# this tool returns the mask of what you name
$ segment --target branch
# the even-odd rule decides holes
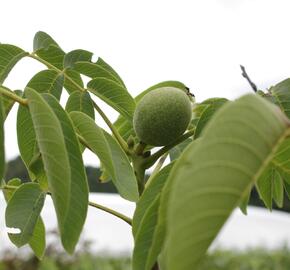
[[[12,99],[22,105],[27,106],[28,104],[28,103],[27,99],[24,99],[20,97],[13,92],[7,88],[3,86],[0,86],[0,93],[5,96],[11,99]]]
[[[129,153],[126,142],[124,140],[114,126],[110,121],[109,119],[97,104],[93,101],[94,108],[95,108],[97,112],[98,112],[105,122],[110,129],[112,133],[122,148],[127,154]],[[28,55],[28,56],[42,63],[48,67],[48,68],[52,69],[61,74],[76,87],[79,91],[84,92],[87,90],[85,89],[79,85],[72,79],[68,76],[61,70],[54,66],[48,62],[39,57],[33,53],[31,54]]]
[[[258,89],[255,83],[254,84],[248,75],[246,71],[244,66],[240,65],[240,67],[242,71],[242,76],[247,80],[254,92],[257,92],[258,90]]]
[[[145,168],[149,168],[164,154],[177,145],[193,135],[195,131],[195,129],[191,129],[186,133],[182,135],[176,140],[172,143],[168,145],[165,146],[155,153],[146,159],[144,160],[144,164]]]
[[[92,202],[89,201],[88,204],[93,207],[99,209],[117,217],[121,219],[130,225],[132,225],[132,220],[128,217],[114,210],[99,204]],[[17,186],[5,185],[1,187],[0,188],[0,189],[5,190],[15,190],[19,187]],[[46,192],[47,195],[51,195],[51,193],[50,192]]]

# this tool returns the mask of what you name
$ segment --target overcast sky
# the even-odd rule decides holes
[[[20,1],[10,0],[1,2],[0,31],[0,42],[13,44],[31,52],[34,33],[40,30],[47,32],[67,51],[80,48],[89,50],[95,53],[94,59],[100,56],[115,68],[124,80],[129,90],[134,96],[151,85],[166,80],[179,80],[185,83],[196,96],[198,101],[215,96],[226,97],[232,99],[250,91],[250,87],[240,74],[239,64],[245,65],[248,72],[260,89],[264,89],[290,76],[290,0],[284,0],[170,0],[163,1],[153,0],[140,1],[136,0],[108,0],[102,1],[94,0],[70,1],[58,0],[42,1],[30,0]],[[22,89],[35,72],[44,67],[31,59],[23,59],[4,83],[13,89]],[[15,124],[16,107],[6,122],[6,154],[8,159],[15,157],[18,153]],[[92,155],[85,154],[86,163],[97,164],[96,158]],[[104,110],[115,120],[117,114],[105,105]],[[98,117],[97,122],[104,127],[102,122]]]

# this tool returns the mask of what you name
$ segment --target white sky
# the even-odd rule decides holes
[[[199,101],[215,96],[226,97],[232,99],[251,90],[240,74],[239,64],[245,65],[252,79],[262,90],[290,76],[290,0],[168,0],[164,1],[152,0],[141,1],[135,0],[91,0],[74,1],[60,0],[41,1],[31,0],[22,1],[10,0],[1,2],[0,31],[0,42],[13,44],[31,52],[34,33],[40,30],[47,32],[67,51],[80,48],[89,50],[95,53],[95,59],[100,56],[115,68],[124,80],[129,90],[134,96],[151,85],[166,80],[179,80],[189,86]],[[13,89],[22,89],[28,81],[42,66],[30,59],[20,62],[4,84]],[[16,107],[6,122],[6,159],[14,158],[18,153],[15,124]],[[86,163],[97,164],[96,157],[86,153],[85,158]],[[104,110],[115,120],[117,114],[105,105]],[[104,126],[98,117],[98,124]]]

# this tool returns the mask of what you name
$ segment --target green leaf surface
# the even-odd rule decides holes
[[[84,85],[81,77],[79,73],[71,69],[67,69],[64,71],[65,77],[64,86],[65,88],[68,92],[70,94],[76,91],[79,91],[84,88]]]
[[[33,50],[34,52],[40,49],[46,49],[51,45],[55,45],[53,46],[59,47],[59,46],[56,42],[51,36],[46,33],[42,31],[38,31],[35,35],[34,37],[33,44]]]
[[[0,84],[4,84],[3,83],[12,69],[16,64],[19,60],[28,55],[28,53],[17,47],[13,45],[7,44],[0,44]]]
[[[75,50],[74,50],[66,54],[64,58],[64,68],[72,68],[76,62],[81,61],[87,62],[91,62],[91,59],[93,55],[94,54],[90,52],[85,50],[79,49]]]
[[[158,219],[158,212],[160,199],[160,195],[158,195],[149,206],[143,218],[136,236],[135,241],[135,246],[134,246],[132,262],[133,270],[143,270],[147,269],[149,270],[153,269],[151,264],[148,268],[148,264],[147,260],[149,251],[153,241],[154,234]]]
[[[168,181],[173,181],[167,209],[168,213],[166,244],[166,257],[168,270],[188,270],[196,269],[199,262],[235,207],[239,205],[245,194],[256,181],[272,159],[276,151],[289,132],[289,123],[275,106],[254,95],[247,95],[234,102],[226,104],[214,117],[207,126],[203,133],[203,139],[194,147],[189,146],[179,159],[170,174]]]
[[[275,99],[275,103],[278,105],[288,118],[290,118],[290,79],[287,79],[270,88],[269,91]]]
[[[134,172],[131,166],[128,158],[114,138],[99,127],[96,124],[90,117],[83,113],[79,112],[71,112],[70,115],[73,122],[77,130],[80,135],[86,142],[86,143],[90,148],[98,157],[106,169],[107,173],[111,175],[110,176],[120,195],[124,198],[131,201],[137,201],[139,197],[138,190],[137,181],[135,177]]]
[[[45,227],[45,226],[41,217],[39,217],[35,226],[32,237],[30,238],[29,245],[38,259],[42,259],[44,255],[46,246]]]
[[[41,182],[46,182],[44,168],[42,160],[40,156],[35,133],[31,116],[28,108],[23,106],[19,106],[17,116],[17,134],[19,150],[22,158],[29,172],[30,177],[33,181],[37,179]],[[39,93],[50,93],[58,99],[60,98],[61,93],[63,85],[63,76],[58,74],[55,70],[43,70],[38,73],[28,82],[27,87],[31,88],[35,90]]]
[[[201,105],[202,109],[198,115],[197,119],[196,120],[195,128],[194,139],[198,138],[201,134],[202,131],[207,124],[215,113],[227,102],[227,99],[221,98],[214,98],[206,100],[200,104],[197,105],[193,111],[193,113],[200,110]]]
[[[63,69],[63,62],[65,54],[65,53],[59,46],[53,38],[46,33],[41,31],[40,31],[35,34],[33,44],[34,53],[39,57],[47,62],[61,70]]]
[[[42,259],[43,256],[45,251],[46,244],[45,227],[43,221],[41,217],[39,217],[37,221],[31,237],[28,243],[31,248],[38,259]],[[12,186],[19,187],[22,183],[22,181],[18,178],[13,178],[8,181],[7,185]],[[16,189],[15,190],[11,189],[6,189],[5,191],[4,189],[4,194],[6,202],[8,202],[11,198],[14,193],[15,193]]]
[[[4,126],[5,116],[4,105],[2,99],[0,99],[0,179],[1,181],[4,176],[5,172],[5,140],[4,135],[5,137]]]
[[[34,183],[27,183],[20,186],[13,194],[8,203],[5,214],[6,226],[9,228],[15,228],[20,229],[20,233],[13,234],[9,233],[9,238],[17,247],[21,247],[29,242],[32,236],[43,206],[45,198],[45,192],[43,192],[38,184]]]
[[[74,91],[69,97],[67,101],[66,106],[65,108],[67,112],[78,111],[85,113],[93,119],[95,119],[95,116],[93,103],[91,98],[88,92],[86,92]]]
[[[274,166],[268,166],[263,172],[257,181],[256,186],[260,199],[264,202],[265,206],[270,210],[272,210],[273,189],[273,183],[275,180],[276,174],[276,170],[272,167]]]
[[[86,218],[88,206],[88,195],[89,191],[88,186],[87,179],[78,140],[71,121],[69,117],[58,102],[52,95],[44,94],[43,96],[54,112],[60,122],[64,139],[67,154],[69,159],[70,171],[70,176],[69,199],[68,208],[63,225],[61,237],[64,248],[70,253],[72,253],[79,239]]]
[[[64,82],[64,77],[54,70],[43,70],[34,75],[27,85],[27,87],[31,88],[35,90],[39,93],[49,93],[53,95],[59,100],[61,95]]]
[[[4,111],[4,119],[5,121],[7,117],[12,108],[15,103],[15,101],[14,100],[7,97],[3,95],[2,96],[3,105]],[[4,87],[7,91],[11,91],[12,92],[20,97],[22,97],[23,92],[20,90],[15,90],[13,91],[5,87]]]
[[[247,207],[250,199],[252,187],[245,193],[245,194],[241,201],[240,206],[239,204],[240,209],[244,215],[247,215]]]
[[[41,153],[50,191],[56,211],[61,236],[65,234],[64,227],[66,223],[67,214],[70,206],[71,184],[71,175],[69,159],[61,124],[58,119],[53,110],[47,103],[41,95],[31,88],[25,88],[25,94],[29,101],[29,110],[31,114],[34,128],[40,152]]]
[[[91,78],[95,78],[100,77],[106,78],[110,80],[114,81],[119,84],[123,87],[125,88],[125,87],[122,81],[109,69],[107,69],[101,65],[100,64],[81,61],[74,63],[74,69],[82,74]]]
[[[283,180],[281,176],[277,170],[276,172],[276,176],[273,183],[273,198],[276,203],[278,207],[282,208],[283,207],[284,197],[284,187]]]
[[[172,161],[173,161],[179,158],[179,157],[187,146],[193,141],[191,138],[189,138],[187,139],[173,148],[169,151],[170,159]]]
[[[133,235],[136,236],[145,213],[156,198],[161,192],[162,189],[167,179],[171,169],[172,169],[174,163],[170,163],[170,164],[166,166],[156,174],[152,180],[149,185],[144,191],[137,203],[136,208],[133,219],[132,228]]]
[[[135,108],[135,102],[134,100],[124,87],[121,86],[117,83],[111,80],[104,78],[99,77],[92,80],[88,83],[88,90],[92,93],[97,96],[117,111],[125,117],[131,121],[133,117],[133,115]]]

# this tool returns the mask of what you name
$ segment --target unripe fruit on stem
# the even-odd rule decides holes
[[[133,124],[136,134],[140,141],[149,145],[156,146],[163,146],[171,143],[184,133],[190,122],[192,115],[192,108],[190,99],[186,92],[177,88],[171,87],[162,87],[164,88],[159,88],[148,93],[142,98],[138,104],[134,113]]]

